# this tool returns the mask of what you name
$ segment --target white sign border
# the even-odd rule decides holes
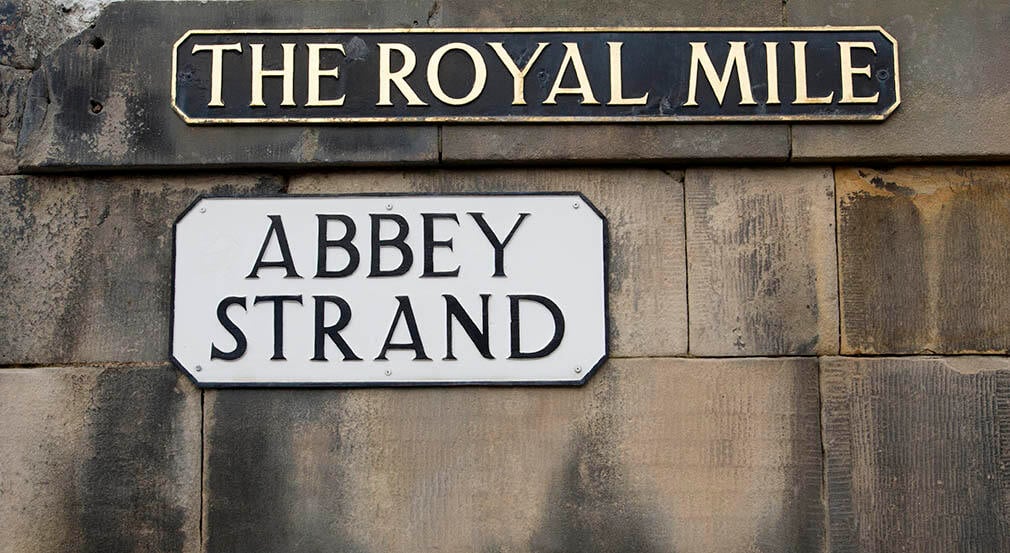
[[[467,386],[478,387],[548,387],[556,386],[575,387],[584,385],[610,357],[611,326],[610,307],[610,257],[609,222],[604,213],[580,191],[506,191],[502,192],[451,192],[447,193],[431,192],[378,192],[313,194],[200,194],[174,219],[172,227],[172,251],[170,283],[169,328],[168,353],[171,364],[181,371],[199,389],[218,389],[257,388],[288,389],[309,388],[313,389],[340,388],[438,388]],[[287,199],[380,198],[451,197],[506,197],[510,196],[576,196],[601,219],[602,235],[603,268],[604,350],[602,357],[586,370],[580,379],[548,381],[492,381],[470,380],[432,382],[428,381],[365,381],[343,382],[202,382],[181,362],[174,355],[174,335],[176,287],[177,231],[179,223],[202,201],[208,199],[227,199],[232,200],[255,199]]]

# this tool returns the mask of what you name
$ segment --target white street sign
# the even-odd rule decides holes
[[[530,384],[583,383],[607,356],[606,223],[602,214],[579,193],[492,195],[375,195],[200,198],[178,218],[175,227],[172,340],[172,359],[201,386]]]

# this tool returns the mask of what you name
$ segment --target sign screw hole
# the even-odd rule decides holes
[[[201,207],[199,210],[200,213],[206,213],[206,209],[205,207]]]
[[[198,365],[195,368],[196,371],[198,372],[202,371],[202,366]]]
[[[390,376],[391,374],[391,370],[388,369],[384,371],[386,376]]]
[[[103,109],[103,105],[99,102],[93,99],[90,102],[90,111],[95,114],[100,114]]]

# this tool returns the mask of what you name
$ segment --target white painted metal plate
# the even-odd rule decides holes
[[[606,220],[581,193],[488,195],[375,195],[200,198],[179,217],[175,229],[171,357],[201,386],[292,386],[502,384],[578,384],[585,381],[607,356]]]

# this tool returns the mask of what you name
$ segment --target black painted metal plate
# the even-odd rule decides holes
[[[173,50],[172,98],[174,108],[187,123],[255,123],[512,122],[688,122],[725,121],[884,120],[900,103],[897,43],[881,27],[825,28],[707,29],[600,28],[588,29],[368,29],[346,30],[192,30],[181,37]],[[256,49],[261,53],[259,65],[266,73],[255,77]],[[262,106],[255,99],[254,82],[261,82]],[[521,88],[517,88],[515,73],[525,71]],[[313,106],[310,83],[314,81],[318,92]],[[495,44],[512,62],[511,71]]]

